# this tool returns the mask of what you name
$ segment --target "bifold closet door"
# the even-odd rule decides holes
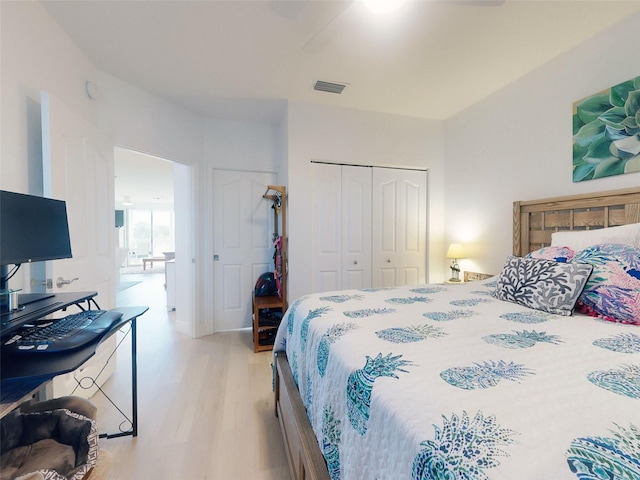
[[[312,284],[313,292],[333,291],[350,288],[367,288],[371,286],[371,168],[314,163],[312,167],[312,186],[313,190],[312,229],[313,254],[312,263]]]
[[[311,166],[312,174],[312,288],[314,293],[337,290],[341,289],[341,237],[342,233],[341,210],[342,199],[340,166],[336,165],[313,163]]]
[[[427,175],[425,171],[378,168],[373,168],[373,178],[372,201],[373,206],[372,227],[372,287],[389,287],[426,283],[426,242],[427,220],[426,216],[427,194]]]
[[[371,217],[372,207],[371,200],[372,178],[371,168],[348,166],[342,166],[341,186],[342,192],[342,289],[359,289],[371,287]]]

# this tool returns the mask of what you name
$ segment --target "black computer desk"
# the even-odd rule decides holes
[[[58,375],[70,372],[78,368],[94,355],[99,345],[129,322],[131,326],[132,409],[131,430],[112,434],[104,434],[100,436],[109,438],[127,435],[137,436],[137,342],[136,319],[147,311],[149,307],[120,307],[113,309],[122,313],[120,320],[100,339],[70,352],[48,353],[41,355],[34,353],[18,357],[5,355],[0,346],[1,361],[0,368],[1,383],[0,388],[0,416],[4,416]],[[92,304],[99,308],[95,300],[96,292],[58,293],[52,297],[26,305],[23,310],[1,317],[3,325],[3,337],[6,338],[22,324],[42,318],[53,313],[73,306],[83,310],[90,309]]]

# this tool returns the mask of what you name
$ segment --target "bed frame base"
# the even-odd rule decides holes
[[[285,354],[283,352],[275,353],[275,407],[280,426],[289,465],[290,473],[292,480],[330,480],[326,464],[312,428],[307,417],[306,411],[301,399]]]

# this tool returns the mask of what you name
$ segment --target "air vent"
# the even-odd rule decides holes
[[[337,94],[341,94],[346,86],[345,84],[334,83],[330,82],[322,81],[317,81],[314,85],[314,90],[319,91]]]

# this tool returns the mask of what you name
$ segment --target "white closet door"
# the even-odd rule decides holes
[[[397,170],[373,168],[373,175],[372,202],[373,207],[372,230],[372,286],[377,287],[390,287],[398,285],[398,270],[399,264],[398,257],[399,249],[398,244],[400,232],[400,224],[398,202],[400,183],[397,177]]]
[[[372,228],[373,232],[372,259],[372,286],[377,287],[389,287],[424,283],[426,279],[426,172],[422,171],[374,168],[372,198],[373,209]]]
[[[371,186],[372,177],[371,168],[348,166],[343,166],[341,178],[342,184],[342,289],[358,289],[371,287]]]
[[[312,210],[312,288],[315,293],[341,289],[342,269],[341,251],[342,247],[342,228],[341,215],[342,203],[341,170],[339,165],[313,163],[312,168],[312,197],[313,201]]]
[[[400,277],[403,285],[418,285],[426,282],[427,246],[427,175],[426,171],[402,170],[401,175],[402,186],[401,190],[402,196],[399,203],[402,212],[401,227],[401,236]]]

